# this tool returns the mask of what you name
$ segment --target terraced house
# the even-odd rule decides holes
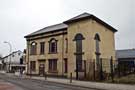
[[[100,58],[109,58],[112,56],[115,61],[115,44],[114,35],[117,30],[95,16],[88,13],[84,13],[65,21],[62,23],[46,27],[42,29],[32,33],[26,36],[25,37],[27,41],[27,57],[26,55],[27,61],[27,73],[30,74],[36,74],[40,75],[44,74],[45,71],[47,75],[54,76],[64,76],[69,77],[71,72],[73,76],[73,77],[77,79],[85,78],[85,77],[89,76],[91,71],[90,71],[92,64],[88,62],[96,62],[95,66],[95,70],[98,70],[99,62],[100,62]],[[110,72],[110,71],[109,67],[106,71],[106,72]]]

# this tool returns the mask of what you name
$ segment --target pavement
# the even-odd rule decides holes
[[[96,89],[103,90],[135,90],[135,85],[120,84],[118,84],[104,83],[95,82],[85,81],[73,80],[71,84],[69,79],[63,79],[57,78],[59,79],[55,78],[52,78],[48,77],[46,81],[54,82],[64,84],[72,85],[84,87]],[[45,80],[45,78],[43,77],[31,77],[32,79]]]
[[[4,80],[0,80],[0,90],[23,90],[23,89],[11,83],[3,81]]]
[[[104,83],[94,82],[86,81],[72,80],[72,82],[71,84],[69,79],[56,78],[48,77],[47,77],[46,81],[44,77],[40,77],[34,76],[31,77],[24,75],[23,74],[22,78],[27,78],[37,80],[41,80],[45,81],[58,83],[63,84],[76,86],[81,87],[93,89],[102,90],[135,90],[135,85],[122,84],[118,84]]]

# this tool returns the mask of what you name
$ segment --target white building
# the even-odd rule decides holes
[[[5,65],[5,67],[6,71],[10,70],[11,72],[15,72],[20,70],[21,68],[25,69],[25,60],[23,58],[23,52],[19,50],[18,51],[12,52],[12,53],[8,55],[3,58]]]
[[[2,70],[2,60],[3,60],[1,56],[0,58],[0,70]]]

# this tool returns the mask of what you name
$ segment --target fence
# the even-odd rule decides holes
[[[109,79],[111,76],[112,81],[113,80],[114,74],[114,63],[113,65],[114,61],[114,59],[113,61],[110,57],[110,59],[106,58],[100,58],[99,63],[95,62],[97,61],[93,59],[94,60],[88,60],[86,66],[85,65],[86,69],[85,72],[86,70],[85,74],[86,72],[86,77],[84,77],[86,81],[87,80],[94,80],[92,81],[98,80],[102,80]]]
[[[125,76],[131,74],[135,74],[135,61],[118,61],[117,67],[115,71],[116,74],[117,72],[118,77],[119,77]]]
[[[86,71],[86,75],[85,80],[95,80],[93,81],[97,80],[95,81],[100,80],[98,81],[105,80],[112,80],[113,83],[114,79],[114,78],[118,78],[122,77],[126,75],[133,74],[135,74],[135,63],[132,63],[132,64],[128,62],[129,63],[125,62],[117,62],[117,60],[113,60],[113,58],[100,58],[99,64],[96,63],[96,60],[88,60],[88,61],[85,67],[87,67],[85,71]]]
[[[112,58],[100,58],[97,64],[97,60],[93,59],[89,60],[83,60],[80,64],[80,60],[78,63],[72,63],[70,64],[75,65],[76,69],[75,69],[73,73],[72,71],[73,75],[77,74],[76,75],[77,78],[75,79],[79,79],[91,81],[97,81],[106,80],[110,80],[114,81],[115,76],[116,77],[120,77],[130,74],[134,73],[135,75],[135,64],[126,63],[116,62],[119,60],[115,60]],[[64,74],[52,73],[54,74],[44,73],[45,75],[45,77],[53,76],[54,78],[54,76],[58,78],[58,77],[62,78],[60,77],[66,78],[68,73]],[[44,69],[43,71],[45,71]]]

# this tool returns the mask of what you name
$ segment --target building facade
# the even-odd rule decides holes
[[[27,66],[27,73],[30,74],[37,74],[41,75],[45,72],[49,75],[65,76],[69,77],[71,72],[73,76],[73,77],[77,79],[86,77],[90,71],[89,67],[90,68],[91,64],[87,64],[90,62],[96,62],[95,67],[94,67],[97,71],[100,62],[100,58],[111,58],[111,55],[115,61],[115,44],[114,35],[117,30],[112,27],[95,16],[88,13],[83,13],[62,23],[46,27],[42,29],[32,33],[26,36],[25,37],[27,41],[27,52],[26,56]],[[109,73],[110,69],[105,70]]]
[[[4,68],[6,71],[14,72],[19,71],[22,67],[25,71],[25,66],[26,68],[25,63],[25,62],[23,58],[23,52],[19,50],[17,51],[15,51],[8,55],[4,57],[3,56]]]
[[[125,49],[121,50],[116,50],[116,57],[118,61],[118,65],[117,65],[119,69],[119,71],[122,71],[118,74],[124,74],[124,76],[127,72],[127,74],[132,73],[134,73],[135,71],[135,49]]]

